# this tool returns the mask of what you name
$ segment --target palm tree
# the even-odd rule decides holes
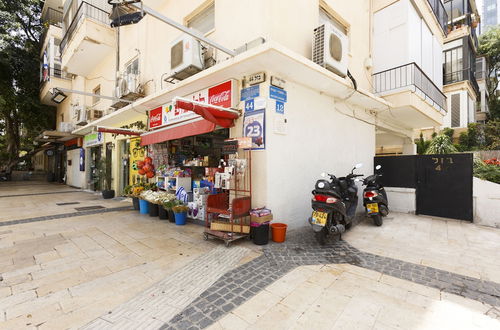
[[[427,150],[426,149],[426,154],[447,154],[454,153],[458,152],[458,151],[453,144],[449,136],[444,134],[440,134],[435,137],[431,142]]]

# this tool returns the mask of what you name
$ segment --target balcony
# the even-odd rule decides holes
[[[427,0],[435,16],[445,35],[446,36],[447,35],[447,31],[448,15],[443,4],[441,0]]]
[[[467,68],[467,69],[456,71],[449,73],[445,72],[443,78],[444,85],[447,85],[457,83],[464,81],[469,81],[472,87],[476,94],[476,96],[479,96],[479,86],[476,80],[475,75],[470,68]]]
[[[59,69],[55,68],[49,68],[45,73],[42,68],[40,91],[40,100],[42,104],[53,106],[56,106],[57,104],[51,100],[52,96],[51,90],[58,87],[62,88],[71,89],[71,78],[65,74]]]
[[[88,74],[107,56],[113,52],[116,46],[116,39],[114,30],[110,26],[109,13],[86,2],[82,2],[78,8],[70,24],[66,30],[60,46],[62,57],[62,66],[68,72],[79,75],[84,76]]]
[[[393,106],[390,111],[380,112],[381,119],[392,120],[396,120],[401,125],[407,128],[420,128],[441,125],[443,117],[446,112],[446,97],[442,92],[424,72],[419,67],[416,63],[411,63],[404,65],[373,74],[373,83],[375,92],[382,97],[393,104]]]

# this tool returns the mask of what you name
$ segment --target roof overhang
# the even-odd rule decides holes
[[[246,75],[261,71],[269,71],[287,80],[292,81],[316,90],[323,94],[345,102],[365,109],[376,110],[386,109],[391,103],[362,89],[354,90],[349,80],[345,79],[314,63],[310,60],[272,41],[270,41],[216,65],[177,83],[145,97],[72,132],[78,134],[88,134],[96,126],[114,126],[139,113],[144,113],[172,101],[176,97],[182,97],[211,86],[216,82],[221,82],[231,78],[238,79]]]
[[[46,130],[48,131],[44,131],[39,135],[37,136],[35,140],[41,142],[50,142],[63,143],[76,138],[82,137],[81,135],[67,132],[56,131],[52,131]]]

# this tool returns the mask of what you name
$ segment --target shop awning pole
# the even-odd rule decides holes
[[[97,130],[98,132],[116,134],[125,135],[140,136],[140,135],[145,132],[122,128],[116,128],[100,126],[97,126]]]

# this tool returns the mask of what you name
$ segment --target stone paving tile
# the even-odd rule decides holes
[[[177,271],[168,276],[128,302],[107,313],[81,329],[123,329],[127,327],[145,329],[156,329],[174,316],[209,287],[223,274],[232,268],[248,253],[249,249],[236,246],[230,249],[220,246],[199,257]],[[198,321],[203,320],[201,313],[194,317]]]
[[[225,274],[180,313],[163,325],[160,329],[185,329],[190,327],[205,328],[217,321],[221,316],[225,315],[255,296],[270,284],[298,266],[324,264],[349,264],[440,290],[440,291],[460,296],[496,307],[500,307],[500,283],[491,282],[449,272],[434,268],[360,251],[343,240],[322,246],[318,245],[310,233],[310,228],[303,228],[289,233],[286,242],[282,244],[270,244],[264,248],[263,255]],[[278,316],[282,314],[290,317],[286,304],[307,304],[307,298],[314,292],[321,293],[321,287],[317,286],[318,290],[314,290],[314,287],[306,288],[300,297],[291,297],[289,301],[281,301],[277,311]],[[381,282],[379,291],[386,293],[391,287]],[[406,292],[401,291],[399,298],[406,298]],[[300,289],[294,287],[291,291]],[[372,272],[370,276],[376,275]]]
[[[21,194],[5,195],[0,195],[0,198],[20,197],[30,196],[47,195],[54,194],[73,193],[79,193],[83,192],[79,190],[76,190],[72,191],[65,191],[47,192],[28,193]]]
[[[75,212],[59,214],[47,216],[29,218],[16,220],[8,220],[0,222],[0,226],[8,226],[12,225],[29,223],[33,222],[53,220],[58,219],[75,217],[87,215],[97,214],[110,212],[121,211],[130,211],[134,209],[128,205],[124,207],[117,207],[92,210]]]

